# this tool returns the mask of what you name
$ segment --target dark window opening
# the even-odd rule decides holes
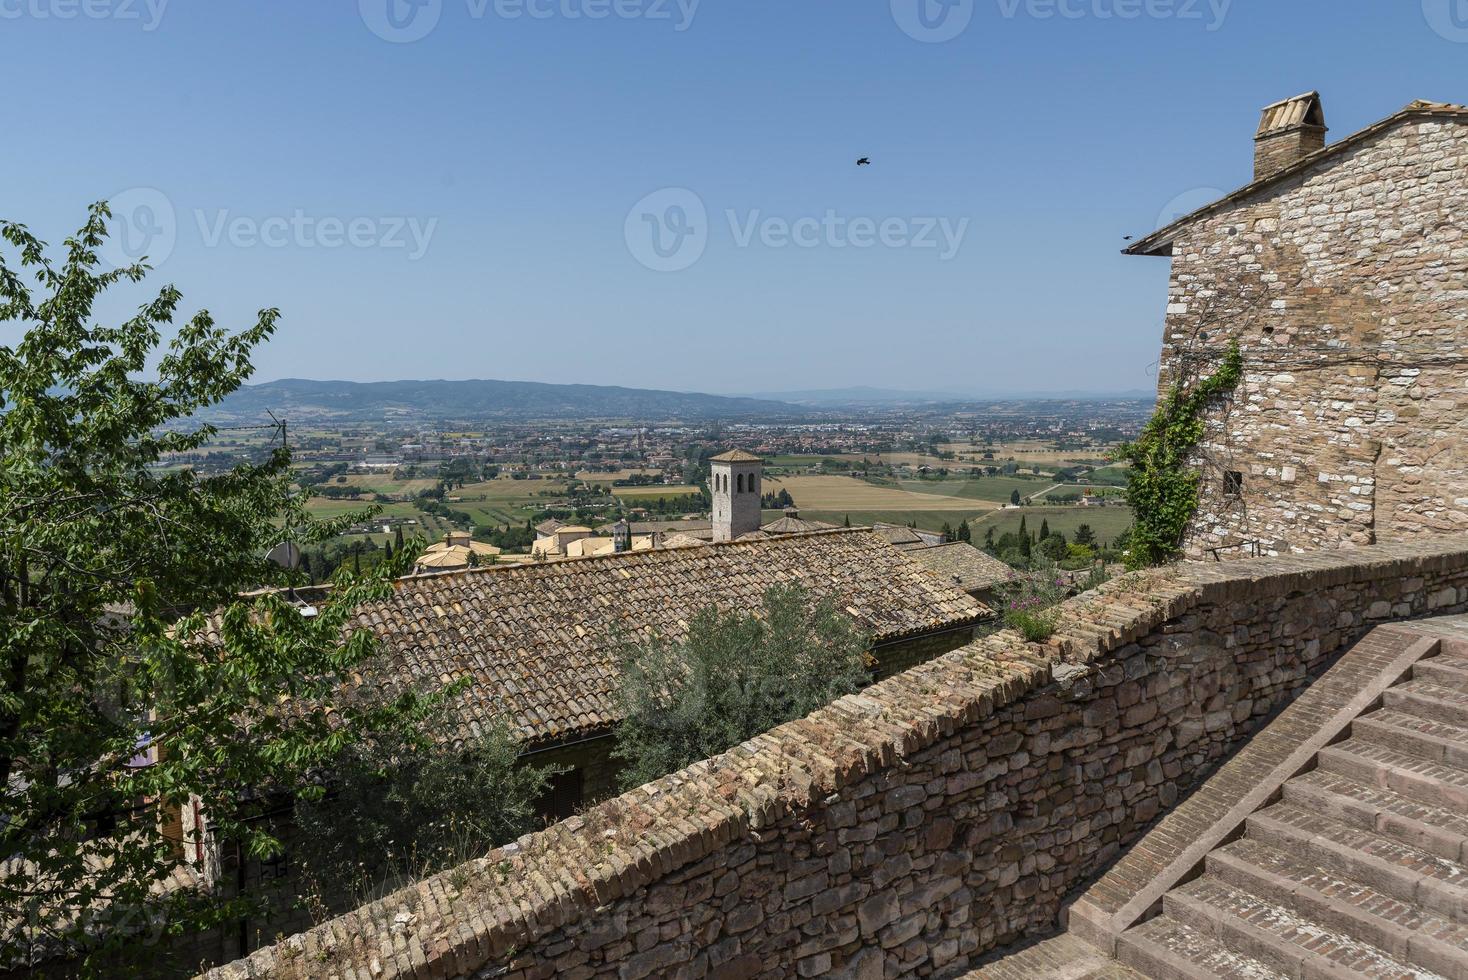
[[[1227,496],[1238,496],[1242,495],[1243,489],[1243,474],[1238,471],[1227,471],[1224,476],[1224,494]]]
[[[552,822],[562,820],[574,816],[583,804],[583,769],[572,769],[552,776],[538,803],[537,808],[541,816]]]

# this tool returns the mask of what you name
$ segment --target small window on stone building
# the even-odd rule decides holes
[[[537,804],[537,809],[542,818],[552,822],[562,820],[574,815],[582,806],[584,799],[584,772],[580,769],[572,769],[553,775]]]
[[[1224,476],[1224,494],[1227,496],[1241,496],[1243,491],[1243,474],[1238,471],[1227,471]]]

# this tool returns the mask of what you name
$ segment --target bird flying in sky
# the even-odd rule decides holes
[[[870,166],[871,162],[869,158],[865,157],[861,157],[857,162],[857,166]]]

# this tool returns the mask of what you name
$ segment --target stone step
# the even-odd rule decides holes
[[[1388,689],[1383,695],[1383,703],[1387,707],[1428,719],[1460,727],[1468,727],[1468,693],[1453,688],[1431,683],[1424,680],[1413,680]]]
[[[1365,831],[1283,802],[1248,817],[1247,837],[1336,872],[1406,902],[1415,903],[1460,924],[1468,923],[1468,867],[1379,834]]]
[[[1293,856],[1249,839],[1241,839],[1210,853],[1207,859],[1208,874],[1233,887],[1285,908],[1325,928],[1371,945],[1395,960],[1433,971],[1452,980],[1468,980],[1468,926],[1458,925],[1404,901],[1316,867]]]
[[[1319,768],[1346,776],[1428,805],[1458,812],[1468,812],[1468,771],[1440,764],[1420,756],[1397,751],[1390,747],[1371,743],[1369,731],[1340,743],[1322,749],[1318,755]]]
[[[1145,980],[1142,976],[1126,966],[1113,960],[1100,950],[1071,935],[1062,933],[1012,952],[993,962],[962,975],[961,980]]]
[[[1450,656],[1438,656],[1421,661],[1413,667],[1412,675],[1414,679],[1423,680],[1436,685],[1462,691],[1468,689],[1468,660]]]
[[[1291,908],[1277,905],[1249,892],[1234,887],[1210,874],[1170,891],[1163,900],[1166,915],[1248,957],[1291,977],[1360,977],[1429,980],[1435,975],[1397,960],[1371,944],[1326,927]]]
[[[1459,727],[1386,708],[1358,718],[1352,725],[1352,734],[1369,741],[1462,769],[1468,770],[1468,729]]]
[[[1387,790],[1368,785],[1346,776],[1317,768],[1286,783],[1283,789],[1283,800],[1297,807],[1369,832],[1375,832],[1456,862],[1468,864],[1468,815],[1430,807]]]
[[[1289,976],[1230,949],[1212,937],[1194,930],[1163,914],[1122,933],[1117,942],[1117,960],[1152,980],[1199,980],[1203,978],[1225,978],[1229,980],[1289,980]]]

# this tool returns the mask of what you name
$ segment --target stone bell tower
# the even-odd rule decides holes
[[[712,513],[713,540],[717,542],[730,541],[760,528],[762,515],[760,503],[761,495],[762,458],[738,449],[712,458],[710,484],[713,504]]]

